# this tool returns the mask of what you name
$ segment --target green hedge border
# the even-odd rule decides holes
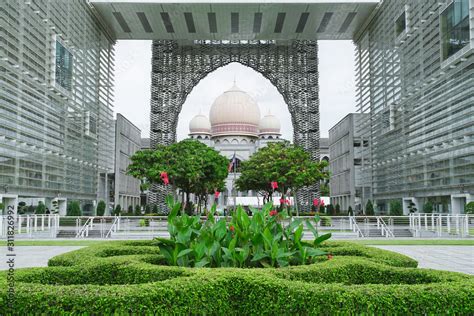
[[[51,259],[47,268],[20,269],[16,271],[16,303],[13,312],[18,315],[35,314],[59,315],[148,314],[162,315],[175,314],[260,314],[381,314],[472,314],[474,310],[474,277],[457,273],[420,269],[416,269],[417,262],[403,255],[347,242],[326,242],[323,247],[335,257],[331,260],[324,260],[312,265],[273,269],[238,269],[232,268],[198,269],[161,266],[162,258],[153,241],[122,241],[99,244],[61,255]],[[0,315],[8,314],[5,304],[6,294],[2,292],[0,298]],[[0,276],[0,287],[6,288],[5,273]]]

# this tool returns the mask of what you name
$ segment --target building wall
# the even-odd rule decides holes
[[[455,205],[463,204],[473,199],[474,187],[474,47],[474,0],[441,1],[437,0],[384,0],[375,12],[371,21],[355,41],[357,45],[357,67],[359,82],[358,100],[360,112],[371,115],[357,126],[363,136],[370,139],[370,149],[364,152],[364,158],[370,160],[370,164],[363,171],[370,175],[376,207],[379,211],[387,211],[388,202],[393,199],[404,200],[404,206],[412,200],[420,211],[428,200],[435,204],[435,211],[458,213],[464,211]],[[464,26],[455,31],[457,38],[447,35],[444,16],[451,5],[456,6],[453,17],[465,16]],[[446,56],[446,47],[453,48],[450,44],[456,43],[464,47],[450,56]]]
[[[113,124],[112,96],[110,87],[112,87],[113,43],[95,18],[86,1],[29,1],[3,0],[0,6],[0,107],[0,184],[10,193],[32,197],[58,197],[81,200],[87,204],[94,204],[100,171],[112,167],[113,161],[111,128]]]
[[[141,131],[123,116],[121,114],[117,114],[115,130],[115,181],[114,206],[121,205],[122,210],[127,210],[130,205],[133,207],[140,204],[140,181],[133,177],[126,174],[128,165],[131,163],[130,157],[136,152],[141,150]]]
[[[356,129],[358,122],[367,116],[359,113],[351,113],[344,118],[329,130],[329,156],[331,157],[329,166],[330,176],[330,184],[331,204],[335,205],[339,204],[342,210],[348,210],[349,207],[356,211],[362,210],[362,205],[364,205],[363,190],[363,184],[361,173],[361,169],[367,161],[362,160],[361,152],[368,147],[369,143],[362,140]]]

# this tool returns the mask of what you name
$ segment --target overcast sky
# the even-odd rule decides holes
[[[271,83],[260,74],[249,68],[236,63],[232,63],[211,73],[196,86],[188,97],[179,116],[178,127],[178,140],[186,138],[190,119],[200,111],[207,116],[214,99],[231,87],[235,78],[238,86],[250,94],[258,102],[262,116],[270,111],[281,119],[282,127],[282,133],[285,138],[291,140],[293,131],[289,111],[282,97]],[[114,109],[116,113],[121,113],[142,130],[142,137],[148,137],[150,124],[151,41],[119,41],[115,47],[115,102]],[[321,137],[327,137],[329,129],[348,113],[356,111],[355,97],[354,47],[351,41],[319,41],[320,107],[320,119]]]

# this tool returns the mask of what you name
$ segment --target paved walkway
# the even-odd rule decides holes
[[[426,245],[422,246],[373,246],[375,247],[400,253],[408,256],[418,261],[418,267],[423,268],[460,272],[474,275],[474,246],[431,246]]]
[[[21,268],[32,267],[46,267],[49,259],[55,256],[78,249],[84,248],[80,246],[18,246],[14,248],[15,257],[15,269]],[[10,257],[6,257],[7,251],[6,245],[5,246],[0,247],[0,255],[1,259],[0,270],[7,270],[8,268],[6,262]]]

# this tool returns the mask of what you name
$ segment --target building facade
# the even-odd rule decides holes
[[[97,196],[100,173],[112,170],[113,163],[113,117],[112,105],[113,57],[113,41],[107,34],[86,1],[29,1],[3,0],[0,6],[0,129],[0,184],[3,193],[21,198],[43,200],[49,208],[53,208],[54,200],[58,201],[63,214],[66,200],[80,200],[86,213],[92,213]]]
[[[361,171],[370,178],[366,180],[372,184],[372,194],[378,211],[387,211],[389,201],[393,199],[403,200],[404,212],[408,213],[408,205],[414,203],[418,211],[422,211],[431,203],[435,212],[462,213],[465,204],[474,198],[474,1],[470,0],[385,0],[375,9],[371,17],[355,38],[357,49],[358,103],[360,112],[368,114],[368,118],[357,127],[363,139],[370,139],[370,146],[363,153],[363,158],[371,161]]]
[[[235,187],[235,181],[240,177],[240,163],[249,159],[251,155],[269,143],[283,141],[280,131],[281,127],[280,120],[269,112],[262,117],[259,106],[251,96],[237,87],[234,82],[233,87],[226,91],[215,100],[210,109],[209,116],[198,114],[189,122],[189,138],[197,140],[213,148],[230,160],[229,175],[226,180],[226,189],[219,197],[218,205],[222,207],[237,204],[255,206],[262,205],[262,198],[257,199],[257,192],[239,192]]]
[[[123,210],[127,210],[131,205],[134,209],[136,205],[140,205],[140,181],[137,179],[127,174],[127,168],[131,162],[130,158],[133,154],[141,149],[141,130],[120,114],[117,114],[115,128],[115,160],[113,206],[120,205]]]
[[[368,118],[368,114],[352,113],[345,117],[329,130],[329,151],[331,159],[329,164],[330,178],[330,200],[332,205],[339,204],[342,211],[346,211],[351,207],[356,213],[361,212],[370,192],[370,186],[364,188],[361,169],[370,161],[362,159],[362,151],[366,150],[369,146],[369,140],[363,139],[358,132],[357,128],[362,122]]]

